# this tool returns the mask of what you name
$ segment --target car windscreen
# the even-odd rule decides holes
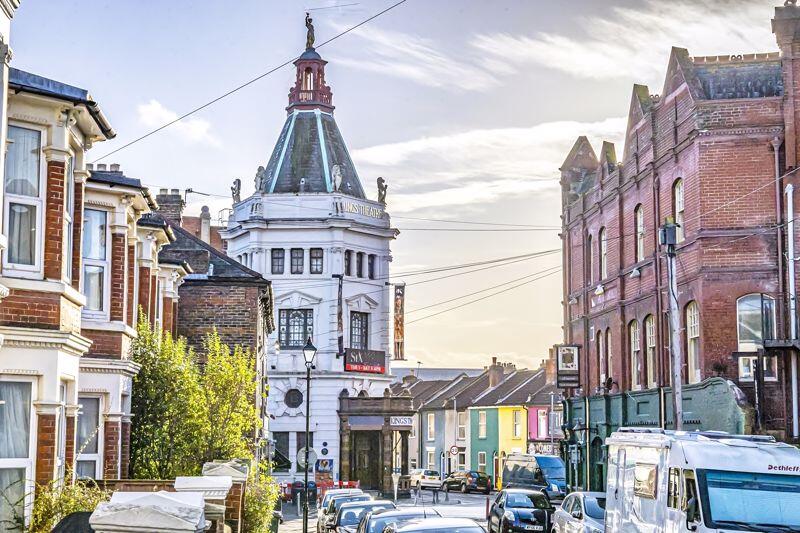
[[[594,497],[584,497],[584,503],[585,511],[588,516],[595,519],[603,520],[605,513],[606,499],[603,497],[592,498]]]
[[[481,472],[475,471],[470,471],[469,473],[472,477],[477,478],[487,477],[486,476],[486,474]]]
[[[565,479],[566,477],[565,467],[563,462],[559,457],[551,456],[537,456],[536,460],[543,472],[546,478],[551,479]]]
[[[336,497],[333,501],[333,506],[334,510],[338,510],[342,504],[347,502],[366,501],[370,500],[372,498],[368,495],[350,495],[352,496]]]
[[[698,470],[700,493],[707,521],[711,527],[739,530],[772,530],[767,526],[773,526],[776,532],[782,527],[800,528],[800,476],[779,474],[728,471]]]
[[[364,514],[368,511],[374,511],[382,509],[393,508],[391,505],[385,504],[370,504],[370,505],[346,507],[346,508],[340,510],[339,525],[342,526],[346,526],[357,525]]]
[[[428,476],[432,476],[439,477],[439,473],[438,471],[430,470],[425,470],[424,473],[424,475]]]
[[[434,528],[429,528],[425,527],[424,522],[420,524],[420,528],[406,527],[402,528],[402,533],[485,533],[484,529],[477,525],[473,526],[448,527]]]
[[[395,514],[385,517],[378,515],[371,518],[367,529],[367,533],[382,533],[387,526],[402,524],[406,522],[418,519],[425,516],[424,511],[420,510],[407,514]]]
[[[544,495],[540,494],[507,493],[506,507],[517,508],[525,508],[548,509],[550,508],[550,503]]]

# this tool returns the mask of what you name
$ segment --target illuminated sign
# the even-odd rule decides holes
[[[386,372],[385,356],[385,352],[381,351],[347,348],[345,351],[344,370],[350,372],[354,372],[377,373],[382,374]]]

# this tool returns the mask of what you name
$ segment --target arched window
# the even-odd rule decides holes
[[[607,376],[607,372],[605,366],[606,362],[605,355],[605,332],[601,330],[596,333],[596,348],[599,386],[602,388]]]
[[[644,321],[645,326],[646,348],[645,366],[646,376],[646,384],[647,388],[654,388],[657,386],[656,381],[656,333],[655,320],[653,315],[648,315]]]
[[[677,226],[677,232],[676,234],[677,242],[681,242],[685,239],[684,216],[684,187],[682,179],[677,179],[674,183],[672,188],[673,204],[673,214],[674,220]]]
[[[640,334],[638,321],[634,320],[629,325],[630,355],[630,376],[631,390],[638,390],[640,387]]]
[[[593,274],[594,276],[593,252],[592,243],[592,236],[587,234],[586,257],[585,262],[588,269],[587,276],[587,284],[593,283],[594,279]]]
[[[740,297],[737,301],[737,327],[739,352],[755,352],[762,348],[764,339],[771,339],[775,337],[775,301],[770,295],[755,293]],[[755,379],[755,366],[756,356],[750,357],[739,357],[739,375],[741,380],[749,381]],[[764,357],[764,380],[777,380],[777,362],[775,356]]]
[[[645,232],[644,211],[642,205],[640,204],[636,206],[634,212],[635,234],[635,263],[644,260],[645,246]]]
[[[613,379],[614,375],[613,361],[612,346],[612,336],[611,329],[607,327],[605,334],[606,363],[607,376]]]
[[[686,378],[688,383],[697,383],[701,381],[700,360],[700,326],[699,307],[695,301],[691,301],[685,308],[685,319],[687,339],[687,374]]]
[[[608,275],[607,262],[607,245],[606,230],[603,226],[599,231],[598,238],[600,270],[600,280],[606,279]]]
[[[302,90],[307,90],[309,91],[314,90],[314,86],[313,73],[312,69],[309,67],[304,70],[303,74],[302,83]]]

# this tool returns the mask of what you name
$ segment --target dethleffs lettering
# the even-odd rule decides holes
[[[369,217],[379,219],[383,218],[384,214],[384,210],[382,209],[367,205],[350,202],[344,202],[343,205],[344,211],[348,213],[358,214]]]

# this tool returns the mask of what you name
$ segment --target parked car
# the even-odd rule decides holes
[[[441,483],[441,477],[439,472],[435,470],[425,469],[416,469],[411,471],[410,478],[411,487],[419,488],[438,488]]]
[[[332,523],[330,529],[337,533],[354,533],[356,530],[362,517],[368,512],[383,509],[395,509],[396,507],[394,503],[388,500],[376,500],[372,501],[354,501],[343,503],[338,510]]]
[[[427,518],[387,527],[384,529],[384,533],[485,533],[485,529],[473,520],[464,518]]]
[[[340,508],[344,503],[353,502],[373,501],[373,497],[367,494],[346,494],[334,495],[330,500],[327,507],[324,511],[321,521],[318,522],[318,532],[323,533],[329,530]]]
[[[550,532],[551,518],[555,510],[547,496],[540,491],[524,489],[503,489],[496,497],[489,508],[488,525],[489,533],[499,533],[533,531]]]
[[[398,509],[389,509],[370,511],[363,516],[355,533],[383,533],[384,529],[389,526],[395,526],[407,522],[421,519],[441,516],[438,511],[431,507],[409,507]]]
[[[346,488],[344,489],[328,489],[325,493],[318,505],[317,510],[317,529],[318,533],[321,533],[321,526],[324,522],[324,518],[326,513],[327,508],[331,500],[336,496],[363,494],[362,490],[358,488]]]
[[[503,488],[521,488],[541,491],[547,494],[550,500],[556,502],[562,501],[566,495],[566,470],[563,460],[557,456],[520,454],[511,454],[506,461],[502,472],[501,483]]]
[[[471,470],[458,470],[449,474],[442,482],[441,489],[445,491],[454,490],[459,490],[463,493],[467,493],[471,491],[480,491],[488,495],[492,487],[492,482],[488,475],[482,472]]]
[[[567,496],[558,510],[553,514],[552,523],[552,533],[569,533],[573,532],[592,533],[602,533],[605,528],[604,522],[605,516],[606,495],[602,492],[574,492]]]

